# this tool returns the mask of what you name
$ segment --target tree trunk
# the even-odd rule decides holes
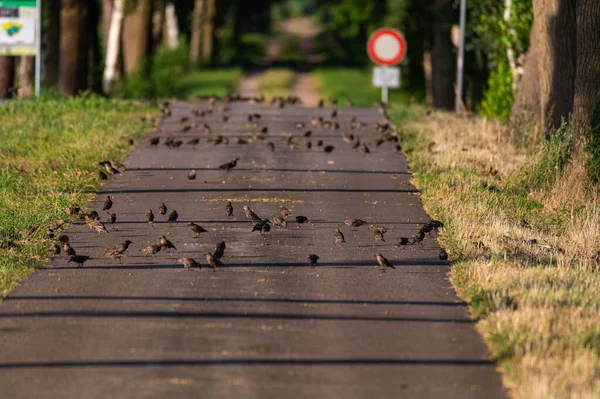
[[[59,91],[69,95],[74,95],[87,88],[88,67],[87,0],[61,0],[60,21],[60,34],[59,78],[58,87]]]
[[[138,71],[144,64],[144,62],[151,51],[151,7],[149,1],[145,0],[137,0],[133,5],[132,11],[126,14],[123,25],[123,34],[122,38],[124,70],[126,76],[130,76]]]
[[[155,3],[155,8],[153,12],[152,19],[152,52],[154,55],[161,46],[163,39],[163,30],[165,22],[166,2],[163,0],[156,0]]]
[[[436,108],[449,109],[453,109],[455,100],[454,82],[455,74],[455,62],[452,49],[451,36],[451,28],[453,13],[452,0],[436,0],[434,5],[436,12],[437,20],[434,26],[434,31],[433,45],[431,57],[432,65],[432,92],[433,104]]]
[[[10,97],[14,86],[14,57],[6,56],[0,56],[0,99],[6,99]]]
[[[202,40],[203,38],[202,53],[203,63],[209,63],[212,61],[214,41],[214,22],[216,7],[215,0],[206,0],[206,14],[204,18]]]
[[[172,2],[169,2],[166,7],[165,12],[165,25],[167,40],[167,45],[169,49],[176,49],[179,45],[179,29],[177,16],[175,7]]]
[[[60,25],[60,0],[48,0],[43,4],[47,4],[48,20],[48,24],[45,30],[45,39],[46,54],[44,66],[44,87],[56,87],[58,83],[59,69],[59,61]]]
[[[107,45],[109,34],[113,9],[113,0],[102,0],[102,26],[103,36],[102,41],[105,55],[106,55]]]
[[[35,90],[33,84],[33,78],[35,66],[35,56],[21,56],[20,59],[18,73],[18,80],[19,84],[18,93],[19,98],[30,98],[35,94]]]
[[[600,9],[597,0],[576,0],[576,17],[577,61],[574,89],[574,101],[573,106],[574,112],[573,119],[576,136],[584,134],[591,128],[598,128],[590,125],[591,111],[600,100]],[[579,145],[577,139],[574,144]]]
[[[89,66],[88,87],[90,87],[94,93],[102,93],[102,87],[103,65],[100,44],[99,31],[101,12],[99,4],[97,1],[90,1],[88,7],[88,30]]]
[[[540,38],[536,36],[537,29],[535,20],[531,32],[528,51],[526,55],[524,67],[524,72],[518,85],[518,89],[516,97],[511,110],[511,120],[518,122],[524,119],[531,120],[539,120],[541,116],[540,113],[540,82],[538,62],[538,52],[537,48]]]
[[[538,77],[540,81],[540,107],[542,126],[551,131],[559,128],[563,120],[568,120],[573,110],[573,104],[576,58],[575,17],[572,0],[534,0],[533,3],[536,32],[534,34],[537,40],[536,47],[538,66]]]
[[[191,37],[190,44],[190,63],[195,66],[199,63],[201,50],[202,38],[202,21],[204,4],[204,0],[195,0],[195,3],[193,16]]]
[[[110,29],[108,33],[107,39],[105,62],[105,66],[103,80],[103,89],[106,94],[111,92],[117,77],[117,65],[120,47],[120,39],[122,26],[124,15],[124,0],[115,0],[115,1],[110,22]]]

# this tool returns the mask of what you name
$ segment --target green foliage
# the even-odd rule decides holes
[[[514,98],[514,94],[512,88],[513,77],[507,61],[505,60],[499,60],[494,71],[490,75],[488,81],[488,88],[484,95],[484,98],[480,106],[481,113],[490,118],[505,118],[509,116],[511,108]]]
[[[596,183],[600,183],[600,96],[591,112],[590,121],[590,126],[587,137],[587,144],[584,151],[587,152],[586,167],[590,180]]]

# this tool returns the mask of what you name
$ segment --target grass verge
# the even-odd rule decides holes
[[[46,238],[46,227],[58,220],[68,221],[69,217],[65,210],[66,206],[77,206],[85,209],[100,185],[98,161],[105,159],[120,159],[129,152],[128,138],[137,141],[150,125],[139,117],[154,114],[154,108],[137,102],[116,101],[93,96],[59,99],[49,97],[29,102],[8,102],[0,106],[0,213],[0,299],[19,280],[46,262],[52,241]],[[26,231],[36,226],[40,227],[32,235]]]
[[[439,239],[451,255],[452,263],[451,280],[460,296],[471,305],[472,315],[478,319],[477,327],[484,337],[494,358],[504,372],[504,381],[516,398],[598,398],[600,394],[600,279],[597,260],[593,258],[600,247],[600,201],[585,186],[584,172],[568,163],[570,138],[568,129],[562,129],[553,140],[533,149],[510,144],[499,125],[478,118],[460,119],[448,114],[434,112],[428,116],[424,114],[402,124],[404,146],[414,175],[414,182],[422,191],[422,200],[429,214],[445,223],[446,231]]]
[[[353,68],[322,68],[315,71],[313,75],[318,87],[324,98],[334,98],[338,99],[338,106],[346,106],[345,98],[350,98],[356,107],[370,107],[376,102],[381,101],[381,89],[372,86],[371,70]],[[389,103],[393,105],[407,105],[423,101],[424,95],[418,91],[412,91],[408,89],[389,89]]]
[[[227,94],[234,93],[237,86],[243,75],[243,71],[239,68],[227,68],[225,69],[214,69],[196,70],[185,75],[177,82],[177,95],[181,98],[185,99],[197,96],[212,95],[223,96]]]
[[[259,92],[265,96],[268,101],[274,97],[287,97],[291,95],[293,86],[296,79],[296,74],[291,70],[283,68],[274,68],[272,69],[268,69],[261,77],[259,83]]]

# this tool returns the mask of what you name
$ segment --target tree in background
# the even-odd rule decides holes
[[[59,67],[58,88],[63,94],[76,95],[79,91],[88,89],[88,63],[89,59],[88,54],[88,2],[85,0],[61,0],[60,19]]]
[[[140,70],[152,52],[152,17],[152,3],[147,0],[128,0],[126,4],[126,9],[122,32],[123,68],[126,76],[131,76]]]
[[[12,92],[13,87],[15,78],[15,74],[14,57],[4,56],[0,56],[0,99],[4,99],[9,98]]]

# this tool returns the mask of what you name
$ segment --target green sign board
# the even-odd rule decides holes
[[[0,55],[37,55],[37,42],[39,35],[38,29],[39,25],[38,16],[37,1],[33,0],[16,0],[6,1],[0,0]]]

